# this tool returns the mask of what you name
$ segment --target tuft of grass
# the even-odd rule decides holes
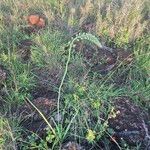
[[[19,60],[18,60],[16,55],[14,54],[10,54],[10,56],[3,53],[1,56],[1,60],[7,69],[9,73],[8,75],[8,79],[4,85],[6,98],[8,102],[13,103],[22,103],[24,101],[25,97],[30,97],[30,91],[34,86],[35,85],[34,80],[34,75],[30,73],[31,70],[30,63],[24,64]]]
[[[21,129],[17,127],[19,126],[18,125],[17,120],[13,120],[13,118],[9,118],[9,119],[4,116],[1,115],[0,118],[0,149],[6,150],[9,149],[17,150],[17,142],[18,138],[20,135],[19,130]]]

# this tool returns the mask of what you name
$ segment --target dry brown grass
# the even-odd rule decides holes
[[[60,18],[66,22],[70,26],[76,26],[79,28],[84,24],[85,20],[89,19],[89,22],[93,23],[95,27],[95,31],[97,35],[103,36],[107,36],[115,40],[118,45],[125,44],[133,41],[143,35],[145,31],[148,31],[148,20],[144,20],[146,14],[149,18],[149,6],[150,2],[147,0],[114,0],[110,1],[102,0],[94,0],[96,1],[88,0],[74,1],[62,0],[52,1],[48,2],[47,0],[34,0],[31,4],[31,1],[27,0],[23,2],[16,0],[11,1],[11,0],[6,1],[2,0],[0,3],[2,10],[5,10],[5,14],[9,15],[9,17],[7,16],[14,24],[18,24],[17,22],[25,23],[23,18],[30,13],[39,12],[43,14],[47,17],[49,22],[56,19]],[[61,27],[61,22],[60,25]]]

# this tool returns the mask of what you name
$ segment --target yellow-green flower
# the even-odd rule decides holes
[[[93,102],[92,105],[94,109],[99,109],[101,105],[101,102],[96,100],[96,101]]]
[[[120,113],[119,109],[117,112],[114,107],[112,107],[109,117],[110,118],[116,118],[119,113],[120,115]]]
[[[75,101],[78,101],[79,100],[79,96],[75,94],[73,94],[73,97]]]
[[[96,132],[95,134],[95,131],[93,131],[90,129],[88,129],[87,133],[86,138],[89,142],[93,142],[96,137],[95,136]]]

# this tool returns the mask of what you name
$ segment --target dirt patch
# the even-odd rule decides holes
[[[31,26],[25,26],[27,27],[23,27],[20,29],[22,33],[23,32],[25,34],[29,35],[30,37],[31,34],[35,34],[39,31],[37,29]]]
[[[133,60],[134,56],[131,50],[119,49],[117,49],[113,51],[116,51],[117,57],[117,61],[118,61],[124,64],[125,65],[126,64],[130,64]]]
[[[91,15],[92,16],[88,16],[82,23],[80,29],[85,32],[94,33],[95,33],[96,29],[96,18],[95,17]]]
[[[123,97],[116,99],[114,102],[115,111],[118,112],[115,118],[110,118],[109,121],[109,127],[113,129],[115,132],[113,136],[114,136],[117,141],[125,140],[127,143],[131,145],[135,145],[139,143],[142,143],[143,146],[148,146],[150,143],[150,123],[148,122],[150,119],[148,114],[144,112],[141,108],[134,104],[129,98],[125,97]]]
[[[77,43],[76,48],[76,50],[77,52],[82,54],[84,58],[84,61],[87,67],[92,69],[90,70],[95,72],[95,71],[99,73],[104,74],[113,68],[117,58],[116,53],[114,54],[104,49],[100,49],[96,46],[94,46],[87,44]]]
[[[93,72],[98,74],[104,77],[110,73],[112,73],[111,76],[111,77],[108,81],[107,79],[107,83],[112,83],[117,87],[126,84],[127,78],[128,80],[128,75],[134,59],[134,56],[131,50],[117,49],[113,49],[109,47],[104,46],[101,48],[96,47],[98,46],[88,44],[84,44],[80,42],[78,42],[75,49],[77,53],[81,54],[83,58],[83,64],[84,64],[86,69],[93,73]]]
[[[20,115],[22,119],[21,124],[25,129],[31,132],[37,133],[39,136],[43,136],[44,133],[45,135],[45,130],[47,126],[47,125],[44,121],[40,114],[28,103],[25,104],[19,107],[17,113],[18,111],[19,117]],[[51,122],[50,116],[56,107],[56,101],[53,99],[51,99],[40,97],[35,99],[32,102],[43,114],[48,120],[49,121]]]
[[[19,56],[20,56],[23,61],[25,61],[30,60],[31,54],[31,47],[36,45],[37,44],[32,41],[33,40],[28,39],[24,39],[26,40],[21,40],[18,44],[18,51],[17,52]]]
[[[6,72],[3,66],[0,65],[0,86],[1,88],[1,84],[5,81],[7,76],[6,73]]]
[[[2,96],[1,95],[1,90],[0,92],[0,110],[3,111],[4,109],[4,101]]]
[[[3,107],[4,103],[5,102],[3,97],[6,93],[5,89],[4,88],[4,83],[7,79],[9,74],[9,71],[2,65],[0,65],[0,109],[1,109],[5,108]]]
[[[53,66],[53,68],[46,68],[48,67],[38,68],[34,69],[34,72],[37,78],[36,77],[37,83],[37,87],[41,87],[45,89],[47,91],[53,91],[53,89],[60,85],[60,82],[62,78],[63,71],[61,67],[57,66]]]
[[[57,92],[52,91],[47,89],[47,88],[40,86],[41,87],[37,87],[31,91],[31,94],[34,99],[39,98],[37,97],[42,97],[52,99],[56,99],[58,95]]]
[[[53,123],[50,117],[53,113],[54,112],[56,107],[57,107],[57,102],[56,100],[58,95],[57,92],[52,91],[52,85],[50,84],[54,84],[56,87],[57,81],[56,83],[57,78],[57,74],[55,69],[54,71],[47,69],[43,68],[37,69],[37,67],[34,71],[37,77],[37,84],[36,86],[30,93],[34,100],[32,101],[35,106],[41,111],[51,124],[53,124]],[[17,112],[21,115],[22,120],[21,125],[26,129],[31,132],[33,132],[37,134],[42,137],[45,136],[47,124],[45,123],[43,119],[37,111],[28,103],[27,103],[22,106],[20,106]],[[27,45],[31,45],[30,41]],[[55,114],[53,117],[54,117],[55,120]],[[60,71],[59,69],[58,71]]]

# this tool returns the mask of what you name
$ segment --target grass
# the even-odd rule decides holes
[[[44,150],[49,148],[54,149],[60,149],[65,142],[69,140],[75,141],[82,145],[85,141],[89,147],[99,147],[98,141],[106,141],[104,145],[104,149],[110,149],[109,145],[114,131],[109,126],[109,118],[115,118],[117,114],[113,105],[113,100],[118,97],[127,96],[131,98],[134,103],[141,107],[148,113],[150,108],[149,106],[150,90],[149,78],[150,72],[149,68],[150,64],[150,48],[149,43],[150,39],[149,32],[149,21],[148,19],[150,11],[148,0],[117,0],[113,1],[103,0],[99,1],[83,0],[79,1],[57,0],[34,0],[31,4],[31,0],[25,0],[23,3],[18,0],[0,0],[0,65],[4,66],[8,78],[0,84],[0,101],[2,101],[4,107],[0,112],[0,149],[18,149],[19,146],[22,149],[35,149]],[[117,67],[104,75],[92,70],[91,68],[86,67],[85,58],[78,44],[80,38],[81,48],[84,43],[91,46],[102,44],[115,49],[118,48],[124,51],[131,51],[133,54],[133,61],[128,64],[125,60],[117,61]],[[25,105],[27,100],[44,119],[49,127],[44,131],[46,136],[40,137],[35,133],[30,134],[22,127],[20,119],[12,113],[16,113],[12,108],[18,108]],[[40,109],[36,108],[32,102],[34,98],[32,92],[39,87],[43,87],[49,91],[53,91],[57,93],[57,111],[52,112],[50,117],[52,121],[52,125],[44,115]],[[46,27],[38,32],[30,35],[21,31],[21,29],[28,26],[26,19],[28,14],[39,13],[46,15],[47,21]],[[37,43],[30,47],[31,55],[29,61],[23,61],[22,56],[18,51],[18,45],[21,41],[27,39]],[[115,141],[118,149],[141,149],[138,144],[133,147],[125,143],[119,143]],[[122,84],[115,83],[121,79]],[[25,138],[23,133],[27,133],[29,135]],[[89,34],[84,34],[85,31]]]
[[[18,139],[20,135],[21,128],[17,125],[19,125],[18,123],[19,119],[18,121],[17,119],[12,117],[12,116],[9,118],[7,118],[3,115],[1,115],[0,120],[0,148],[3,149],[12,149],[16,150],[17,148],[17,142],[16,142]]]

